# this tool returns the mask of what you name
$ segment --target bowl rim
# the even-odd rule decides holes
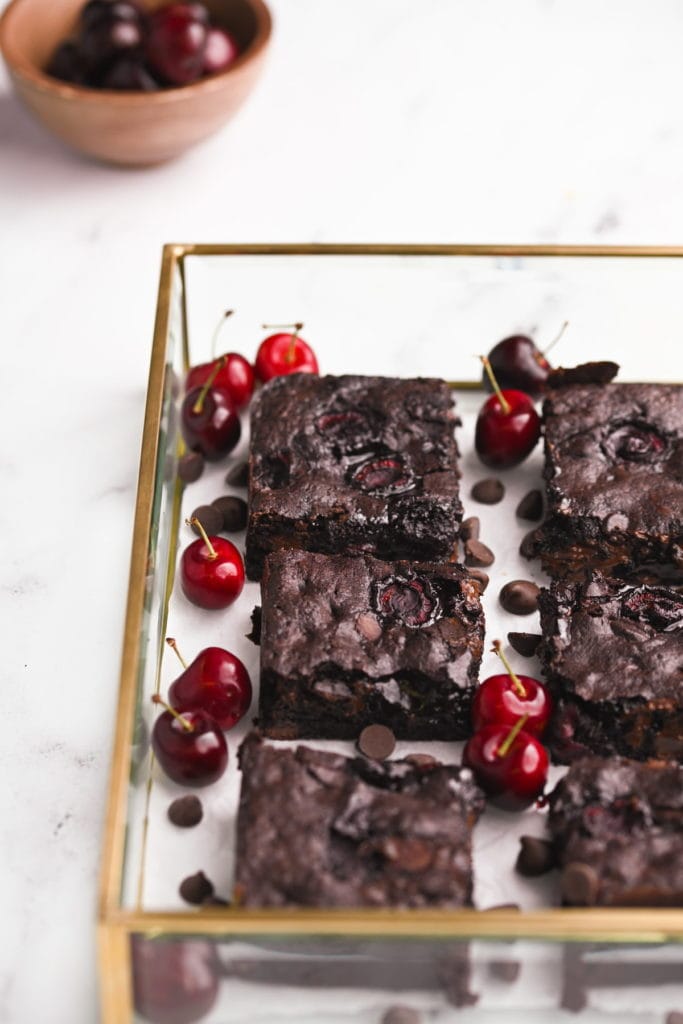
[[[181,98],[187,98],[217,91],[231,74],[237,73],[262,54],[271,39],[273,21],[271,11],[263,0],[245,0],[256,16],[256,32],[251,42],[230,66],[224,70],[186,85],[165,87],[155,91],[114,90],[88,87],[66,82],[49,75],[16,53],[15,49],[7,44],[7,28],[16,11],[25,0],[11,0],[0,16],[0,51],[11,74],[20,77],[42,92],[58,96],[67,101],[94,103],[105,101],[117,105],[134,105],[171,103]]]

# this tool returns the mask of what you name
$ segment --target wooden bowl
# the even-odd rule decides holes
[[[144,166],[168,161],[214,133],[235,113],[250,91],[260,71],[271,33],[271,16],[263,0],[205,0],[214,23],[230,29],[241,45],[240,56],[227,70],[183,87],[163,89],[156,92],[120,92],[75,86],[50,77],[43,71],[57,45],[72,34],[85,0],[12,0],[0,20],[0,49],[7,64],[15,90],[24,103],[52,133],[78,151],[109,163]],[[157,7],[168,0],[150,0],[148,7]]]

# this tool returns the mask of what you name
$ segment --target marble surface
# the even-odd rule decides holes
[[[152,170],[123,172],[87,163],[55,144],[17,105],[0,70],[0,378],[6,383],[1,407],[0,614],[3,655],[4,730],[0,754],[5,798],[0,833],[3,926],[0,932],[0,1021],[4,1024],[92,1024],[97,1018],[94,932],[95,888],[117,683],[138,455],[160,248],[165,241],[403,241],[683,243],[683,123],[680,116],[682,10],[678,1],[510,0],[271,0],[277,27],[267,72],[248,105],[224,132],[174,164]]]

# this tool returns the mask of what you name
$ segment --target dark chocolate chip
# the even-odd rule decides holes
[[[248,464],[245,460],[234,465],[228,472],[225,478],[225,482],[230,485],[236,487],[248,487]]]
[[[381,1019],[381,1024],[421,1024],[422,1020],[421,1014],[416,1010],[406,1006],[397,1005],[389,1008],[384,1014]]]
[[[252,628],[250,633],[246,634],[246,638],[250,640],[256,645],[260,645],[261,639],[262,617],[262,611],[261,606],[255,606],[251,614],[251,618]]]
[[[386,726],[379,724],[374,724],[363,728],[358,740],[358,749],[367,757],[374,760],[384,760],[392,754],[395,748],[396,741],[393,732]]]
[[[552,870],[555,864],[553,846],[549,841],[533,836],[523,835],[520,839],[520,849],[516,863],[516,869],[518,873],[526,877],[534,877],[542,875]]]
[[[480,593],[484,593],[489,583],[489,577],[487,573],[475,568],[468,568],[468,574],[473,580],[479,584]]]
[[[206,505],[202,505],[193,511],[192,518],[197,518],[209,536],[213,536],[220,533],[223,528],[223,517],[221,513],[212,506]],[[196,525],[192,525],[193,531],[199,536],[201,536],[200,532]]]
[[[187,902],[194,905],[200,905],[213,896],[214,892],[214,886],[201,870],[195,874],[187,877],[181,882],[179,889],[181,897]]]
[[[187,828],[195,826],[202,820],[203,814],[203,807],[199,798],[194,795],[187,795],[176,799],[169,805],[167,813],[170,821],[178,827]]]
[[[532,559],[538,556],[539,550],[539,541],[538,530],[530,530],[523,538],[520,544],[519,551],[522,556],[527,559]]]
[[[523,632],[508,632],[507,638],[510,645],[517,653],[524,657],[533,657],[536,653],[538,646],[542,639],[541,634],[534,634]]]
[[[239,531],[245,528],[247,522],[248,514],[247,504],[243,499],[233,496],[223,496],[216,499],[212,502],[212,507],[216,509],[222,516],[222,530],[229,533]]]
[[[463,541],[472,540],[478,540],[480,533],[480,519],[475,516],[471,516],[463,520],[460,530],[460,535]]]
[[[181,481],[185,483],[195,482],[203,473],[205,466],[205,459],[201,453],[190,451],[181,456],[178,462],[178,475]]]
[[[470,492],[473,499],[484,504],[490,505],[499,503],[503,499],[505,492],[505,488],[501,480],[494,478],[486,478],[475,483]]]
[[[541,490],[535,489],[529,492],[522,498],[517,507],[516,511],[516,515],[520,518],[530,521],[539,521],[543,516],[543,496]]]
[[[480,566],[487,567],[494,563],[495,557],[492,551],[484,544],[481,541],[472,539],[466,542],[464,546],[465,554],[465,566]]]
[[[494,977],[504,982],[511,983],[517,980],[521,971],[521,965],[519,961],[513,960],[492,960],[488,965],[489,972]]]
[[[590,906],[595,904],[599,892],[600,884],[598,875],[590,865],[577,861],[568,863],[563,870],[561,878],[561,890],[563,901],[567,904],[575,906]]]
[[[503,586],[499,595],[500,604],[508,612],[517,615],[528,615],[537,610],[540,588],[531,581],[521,580],[513,580]]]
[[[405,760],[410,763],[419,768],[426,767],[434,767],[439,766],[442,762],[430,754],[422,753],[411,753],[405,757]]]

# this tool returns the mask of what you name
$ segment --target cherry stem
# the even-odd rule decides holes
[[[216,348],[218,337],[226,320],[235,314],[233,310],[226,310],[219,321],[214,330],[212,337],[211,347],[212,359],[215,359]]]
[[[290,343],[284,355],[284,359],[285,363],[290,364],[294,361],[296,341],[298,340],[299,332],[303,329],[304,325],[302,322],[290,324],[262,324],[263,329],[294,328],[294,332],[290,335]]]
[[[508,660],[502,650],[501,644],[499,640],[495,640],[492,645],[492,649],[502,662],[512,682],[514,689],[518,696],[525,698],[527,696],[527,692],[523,684],[512,668]]]
[[[562,325],[557,335],[556,336],[543,351],[542,354],[545,357],[550,350],[557,344],[563,335],[565,331],[569,325],[569,321],[567,319]]]
[[[193,517],[185,520],[187,526],[195,526],[200,533],[203,541],[209,551],[209,558],[212,560],[218,557],[217,553],[210,540],[203,526],[197,517]]]
[[[166,639],[166,643],[174,652],[178,658],[181,664],[185,669],[188,667],[187,663],[180,652],[177,646],[175,638],[167,637]]]
[[[495,393],[499,400],[504,415],[509,415],[511,411],[511,406],[505,398],[496,379],[487,356],[479,356],[480,359],[488,376]]]
[[[226,364],[226,356],[224,355],[215,363],[213,368],[194,404],[192,407],[192,413],[197,416],[201,413],[205,399],[217,376],[220,371]]]
[[[501,758],[506,757],[518,735],[522,730],[530,715],[526,714],[517,720],[508,734],[502,743],[498,748],[495,755]]]
[[[161,698],[157,693],[152,696],[152,702],[161,706],[168,712],[178,721],[179,721],[185,730],[189,732],[194,732],[194,726],[189,722],[180,714]]]

